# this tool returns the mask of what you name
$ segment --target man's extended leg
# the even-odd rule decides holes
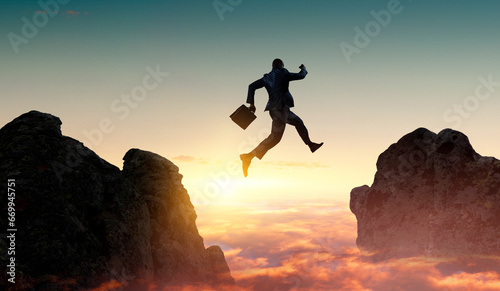
[[[272,127],[270,135],[259,144],[252,152],[245,154],[240,155],[240,159],[242,160],[244,176],[247,177],[249,167],[252,159],[255,157],[262,159],[266,152],[277,144],[278,144],[282,137],[285,129],[286,121],[286,117],[282,111],[277,111],[273,110],[269,112],[272,119]]]
[[[256,157],[260,159],[272,148],[281,141],[282,136],[283,136],[286,124],[286,118],[281,111],[273,110],[269,112],[272,119],[272,126],[270,135],[259,144],[252,152]]]
[[[310,149],[313,153],[323,145],[323,143],[315,143],[310,140],[309,136],[308,131],[303,122],[298,116],[291,111],[289,111],[288,114],[287,123],[291,125],[295,126],[296,129],[298,133],[306,145],[308,145]]]

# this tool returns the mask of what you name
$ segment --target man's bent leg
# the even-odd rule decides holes
[[[265,155],[268,150],[272,148],[279,143],[284,133],[286,122],[286,118],[282,111],[273,110],[269,112],[272,119],[272,127],[270,135],[259,144],[252,152],[257,158],[261,159]]]
[[[311,141],[309,136],[308,131],[303,122],[298,116],[291,111],[289,111],[288,116],[287,123],[291,125],[295,126],[296,129],[298,133],[306,145],[308,145],[310,149],[313,153],[323,145],[323,143],[315,143]]]
[[[310,145],[311,141],[309,136],[308,131],[300,117],[299,117],[291,111],[289,111],[287,123],[291,125],[295,126],[296,129],[299,135],[302,139],[306,145]]]
[[[272,119],[272,125],[271,134],[258,145],[252,152],[245,154],[240,155],[240,159],[242,160],[242,164],[244,176],[247,177],[248,173],[248,169],[251,163],[251,160],[255,157],[262,159],[266,152],[277,144],[281,139],[283,135],[286,124],[286,116],[283,112],[279,111],[270,111],[270,115]]]

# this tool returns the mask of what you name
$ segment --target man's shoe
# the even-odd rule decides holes
[[[309,147],[312,153],[313,153],[323,145],[324,143],[322,142],[318,144],[318,143],[311,142],[311,144],[309,144]]]
[[[244,177],[247,177],[248,173],[248,169],[250,165],[252,158],[253,160],[253,155],[250,153],[246,154],[242,154],[241,153],[240,158],[242,161],[242,165],[243,169]]]

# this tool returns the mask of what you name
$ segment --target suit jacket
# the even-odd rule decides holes
[[[254,99],[255,91],[260,88],[265,87],[269,95],[269,99],[265,109],[265,111],[272,110],[281,110],[284,106],[293,107],[294,103],[293,98],[289,91],[289,81],[304,79],[308,72],[304,68],[298,73],[291,73],[285,69],[273,68],[271,72],[264,74],[263,78],[256,81],[249,85],[248,93],[246,102],[250,104],[254,104]]]

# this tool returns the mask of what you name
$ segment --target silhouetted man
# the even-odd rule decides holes
[[[307,70],[303,64],[299,67],[302,70],[298,73],[291,73],[285,68],[282,59],[275,59],[272,64],[272,70],[262,78],[249,85],[247,100],[246,102],[250,104],[250,111],[255,112],[256,108],[254,104],[254,99],[255,91],[260,88],[265,87],[269,95],[269,99],[265,109],[270,115],[272,119],[272,127],[271,134],[258,145],[254,150],[249,153],[240,155],[243,165],[244,176],[247,176],[251,160],[255,157],[262,159],[266,152],[277,144],[281,140],[287,123],[291,125],[295,126],[301,138],[313,153],[324,144],[322,143],[318,144],[311,141],[309,137],[308,131],[301,119],[289,109],[294,106],[293,98],[288,89],[290,80],[291,81],[304,79],[307,74]]]

